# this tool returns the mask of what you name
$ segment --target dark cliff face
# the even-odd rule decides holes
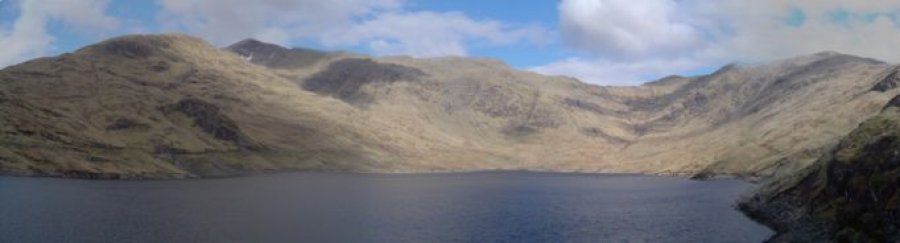
[[[266,43],[253,39],[246,39],[225,48],[225,50],[235,53],[243,57],[252,63],[272,68],[304,68],[315,64],[319,61],[327,58],[329,53],[314,50],[298,48],[289,49],[277,45]]]
[[[866,121],[842,140],[832,152],[821,159],[814,166],[792,178],[783,178],[770,183],[757,194],[742,201],[738,206],[750,216],[769,225],[779,232],[772,240],[778,242],[815,241],[855,242],[900,242],[900,109],[892,103],[887,105],[882,113]]]

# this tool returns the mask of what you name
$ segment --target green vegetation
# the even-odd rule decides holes
[[[790,242],[811,240],[826,240],[840,242],[897,242],[900,238],[900,166],[900,111],[897,107],[889,106],[880,114],[862,123],[859,127],[844,138],[829,156],[823,157],[807,171],[800,173],[794,178],[784,178],[771,182],[754,196],[743,201],[740,206],[749,215],[771,225],[780,232],[774,239],[779,242]]]

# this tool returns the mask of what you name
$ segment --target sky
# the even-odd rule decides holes
[[[289,47],[302,47],[326,50],[344,50],[377,56],[406,55],[417,57],[458,56],[499,59],[516,68],[545,74],[570,76],[589,83],[604,85],[636,85],[673,74],[690,76],[709,73],[728,63],[757,63],[826,51],[833,51],[900,63],[900,0],[756,0],[533,0],[529,1],[439,0],[48,0],[0,0],[0,66],[12,65],[35,57],[57,55],[118,35],[158,33],[184,33],[200,37],[221,48],[248,37]]]

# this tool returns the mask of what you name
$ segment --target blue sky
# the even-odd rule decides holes
[[[469,0],[449,1],[427,0],[412,3],[412,9],[422,11],[460,11],[475,19],[492,19],[508,23],[523,25],[533,24],[552,30],[557,24],[556,1],[519,1],[511,5],[502,1],[487,1]],[[553,33],[551,41],[542,45],[487,46],[472,48],[472,56],[503,59],[506,63],[516,67],[526,68],[552,62],[578,53],[571,50],[567,50],[557,37],[558,33]]]
[[[499,1],[477,1],[473,0],[447,1],[427,0],[410,2],[408,6],[408,11],[461,12],[476,20],[494,20],[515,25],[537,25],[551,30],[557,24],[556,3],[552,1],[523,1],[512,6]],[[557,39],[539,45],[518,43],[511,45],[472,45],[467,56],[501,59],[513,67],[526,68],[551,62],[577,53],[565,49]],[[132,32],[160,32],[179,31],[163,28],[156,19],[161,7],[155,1],[137,0],[135,1],[109,1],[107,13],[124,21],[139,25],[139,29],[132,30]],[[107,33],[98,33],[70,30],[71,26],[59,21],[54,21],[48,26],[49,32],[53,34],[57,40],[47,55],[55,55],[70,51],[101,40],[98,36],[109,37],[114,35]],[[324,46],[312,39],[297,39],[283,44],[294,47],[304,47],[331,50],[346,50],[363,53],[372,53],[363,46]],[[19,12],[14,4],[0,2],[1,13],[0,22],[7,24],[15,21],[19,16]]]
[[[575,0],[541,1],[335,0],[330,1],[306,0],[4,0],[0,2],[0,43],[9,49],[0,54],[0,65],[9,65],[39,56],[56,55],[117,35],[136,33],[180,32],[201,37],[220,47],[250,37],[291,47],[305,47],[328,50],[345,50],[378,56],[403,55],[426,57],[451,55],[500,59],[516,68],[554,75],[572,76],[590,83],[610,85],[634,85],[672,74],[697,75],[711,72],[723,65],[733,62],[756,63],[829,50],[892,61],[900,60],[900,48],[893,48],[900,38],[900,2],[889,0],[844,1],[832,0],[759,1],[723,0],[713,2],[701,0]]]

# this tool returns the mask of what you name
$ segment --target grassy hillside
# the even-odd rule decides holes
[[[350,146],[356,138],[339,122],[343,117],[320,115],[325,106],[338,113],[352,113],[353,108],[340,103],[319,99],[314,94],[284,92],[295,85],[232,54],[220,51],[200,40],[184,36],[131,36],[106,41],[59,57],[39,59],[4,69],[0,74],[2,98],[0,148],[0,168],[7,173],[62,176],[105,177],[185,177],[203,175],[223,175],[246,171],[316,168],[341,168],[340,163],[365,163],[364,149]],[[324,161],[342,161],[326,165]]]

